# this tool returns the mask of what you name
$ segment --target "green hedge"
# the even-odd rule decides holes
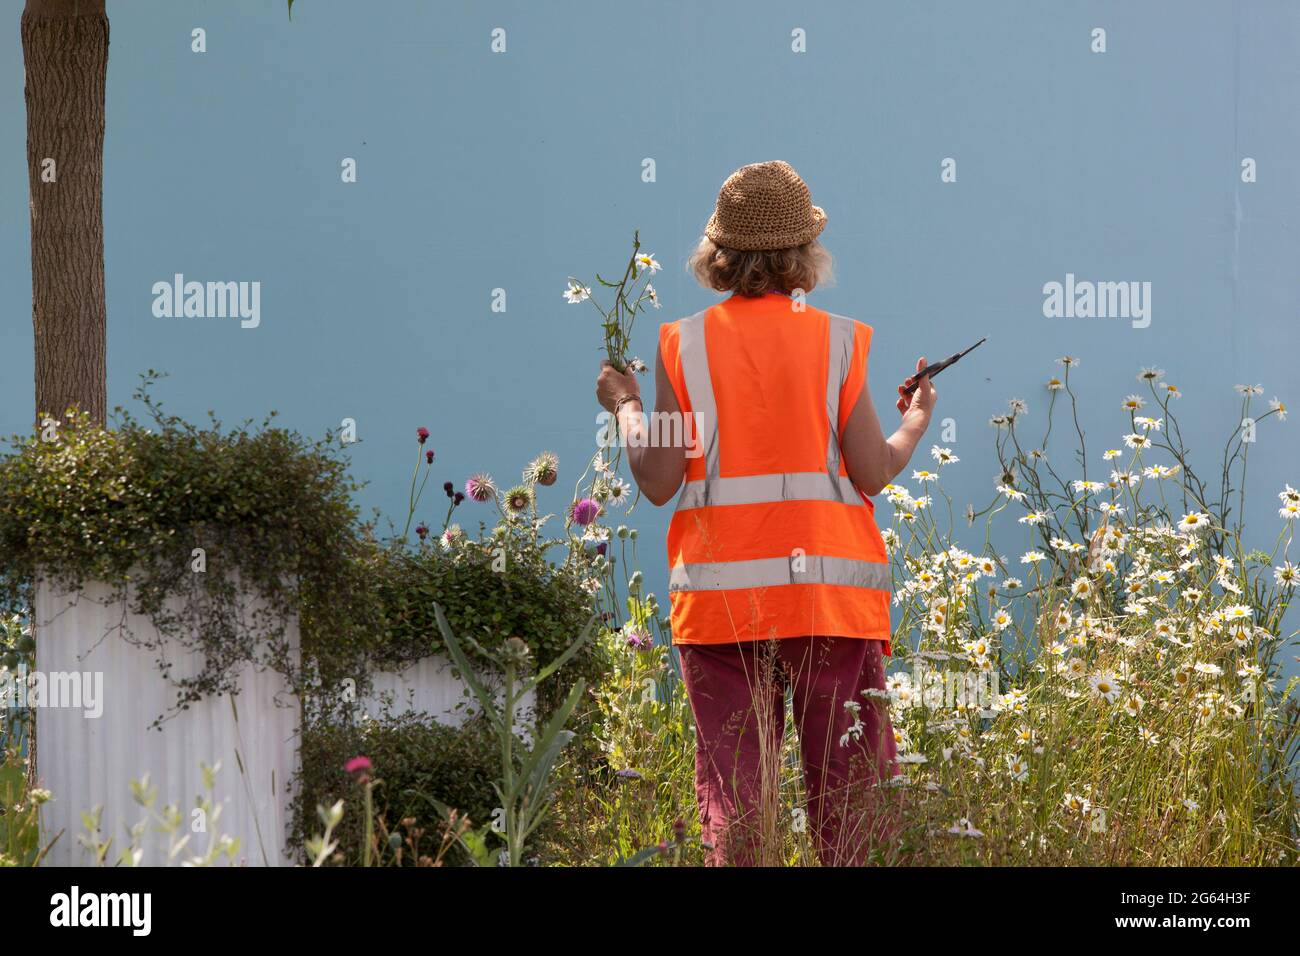
[[[581,574],[569,565],[548,561],[546,545],[522,536],[504,535],[460,542],[449,551],[427,544],[417,551],[376,547],[364,560],[360,572],[369,582],[373,605],[361,619],[380,636],[372,642],[374,667],[394,670],[409,662],[446,651],[435,617],[434,604],[440,604],[456,636],[472,649],[475,643],[490,654],[515,635],[527,643],[540,667],[561,654],[584,630],[596,609],[593,597],[583,586]],[[598,672],[594,640],[538,689],[539,718],[549,715],[580,677],[591,683]],[[309,613],[307,627],[330,629],[329,620],[315,620]]]
[[[26,436],[11,436],[8,452],[0,457],[0,605],[22,612],[38,574],[70,593],[89,581],[107,582],[115,600],[148,617],[158,632],[202,653],[204,665],[198,674],[175,680],[177,707],[235,689],[240,663],[249,660],[277,669],[297,685],[305,686],[285,634],[303,601],[343,610],[351,603],[352,569],[362,549],[353,495],[357,490],[338,447],[328,437],[316,441],[273,424],[273,416],[227,429],[214,418],[201,427],[164,412],[148,393],[157,374],[150,372],[134,395],[149,413],[143,422],[119,406],[112,427],[101,427],[73,410]],[[354,628],[335,634],[303,633],[302,651],[321,679],[338,679],[362,668],[372,632]],[[143,634],[123,636],[155,649],[163,639]],[[260,606],[249,606],[251,595],[261,598]]]
[[[439,725],[419,713],[354,725],[326,724],[305,728],[302,737],[302,765],[294,807],[290,852],[299,852],[305,840],[322,829],[315,807],[345,800],[344,820],[335,833],[344,862],[352,866],[361,863],[364,820],[362,790],[343,769],[347,759],[362,753],[373,762],[375,812],[385,820],[390,830],[396,830],[403,819],[412,818],[426,831],[421,847],[435,856],[441,839],[440,819],[430,802],[415,794],[426,795],[468,815],[475,827],[488,821],[498,802],[492,784],[498,773],[500,759],[497,744],[484,720],[472,720],[459,729]],[[462,865],[467,859],[458,847],[443,862]]]

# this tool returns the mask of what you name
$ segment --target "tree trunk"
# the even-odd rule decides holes
[[[21,19],[26,109],[31,229],[36,422],[48,415],[61,420],[68,408],[78,406],[93,422],[104,423],[106,416],[106,317],[102,210],[103,148],[109,27],[104,0],[28,0]],[[32,718],[28,738],[28,781],[33,787],[38,779],[36,720]]]
[[[104,0],[28,0],[20,22],[24,57],[31,228],[36,421],[48,415],[60,421],[69,407],[78,406],[90,420],[103,424],[106,416],[106,319],[102,208],[103,149],[109,26]]]

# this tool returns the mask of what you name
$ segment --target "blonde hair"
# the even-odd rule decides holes
[[[816,239],[802,245],[782,249],[746,251],[720,246],[707,237],[703,237],[687,262],[687,268],[702,285],[720,292],[733,292],[742,296],[755,297],[771,292],[793,294],[797,291],[808,292],[818,285],[832,282],[832,256]]]

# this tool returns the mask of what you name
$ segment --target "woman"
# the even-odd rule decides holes
[[[663,506],[681,489],[668,535],[672,632],[697,728],[696,784],[704,841],[713,846],[710,863],[776,863],[777,778],[786,686],[791,692],[808,798],[807,823],[823,864],[859,863],[889,829],[878,784],[891,777],[895,746],[885,707],[867,691],[884,689],[882,653],[889,654],[889,566],[871,501],[907,464],[928,426],[937,395],[926,377],[910,395],[898,386],[899,428],[886,439],[866,387],[871,327],[806,305],[804,295],[829,276],[830,256],[817,240],[827,218],[793,167],[778,161],[743,166],[726,180],[690,266],[701,283],[730,296],[702,313],[662,326],[656,368],[655,416],[686,416],[686,444],[654,445],[653,436],[684,431],[657,427],[648,434],[636,379],[604,363],[597,382],[597,400],[618,419],[634,478],[646,499]]]

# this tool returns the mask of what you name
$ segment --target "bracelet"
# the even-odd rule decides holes
[[[641,398],[639,394],[634,393],[630,393],[622,396],[616,400],[613,411],[614,415],[617,417],[623,405],[630,401],[636,401],[641,404]]]

